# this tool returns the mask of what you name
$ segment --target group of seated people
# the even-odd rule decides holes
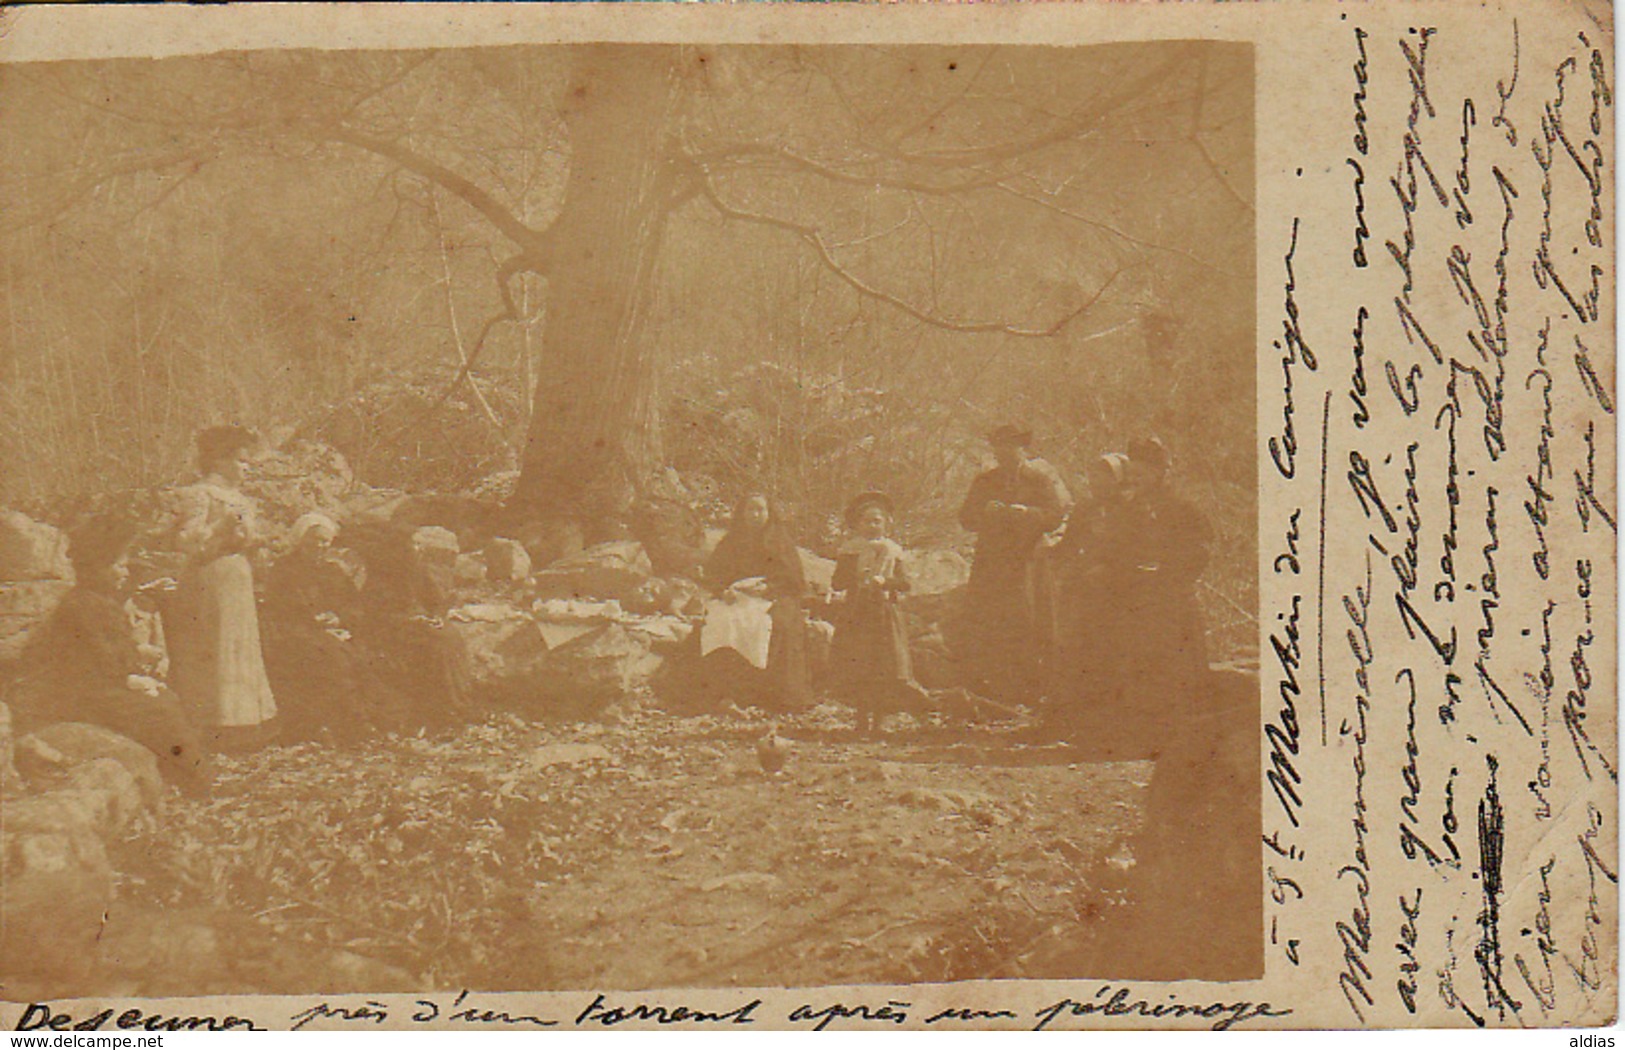
[[[77,584],[29,644],[5,694],[21,729],[49,721],[88,721],[112,727],[154,750],[169,778],[186,788],[204,784],[209,754],[278,740],[348,742],[384,732],[455,725],[473,711],[467,654],[441,620],[452,604],[450,571],[425,563],[405,527],[352,527],[340,555],[338,522],[317,513],[300,517],[273,559],[252,500],[239,490],[250,432],[217,426],[198,436],[199,480],[172,492],[170,520],[142,533],[134,521],[98,516],[69,532]],[[978,538],[969,583],[961,597],[955,653],[964,688],[993,702],[1037,705],[1061,728],[1076,711],[1120,712],[1129,681],[1140,683],[1135,695],[1183,688],[1205,667],[1203,632],[1192,589],[1206,557],[1206,523],[1167,488],[1167,454],[1154,442],[1097,460],[1088,478],[1089,500],[1076,508],[1058,472],[1028,452],[1032,435],[1006,426],[991,435],[997,465],[972,483],[960,520]],[[850,501],[829,592],[813,596],[799,549],[765,493],[744,496],[703,571],[710,593],[693,671],[705,688],[734,702],[790,711],[812,703],[808,632],[826,636],[829,693],[854,707],[864,731],[890,710],[927,711],[934,701],[915,678],[902,602],[910,587],[891,498],[871,490]],[[130,587],[132,548],[146,557],[143,585]]]
[[[359,569],[334,550],[340,526],[322,514],[306,514],[293,525],[284,553],[272,559],[252,501],[240,491],[243,452],[254,439],[239,427],[203,430],[198,441],[201,478],[170,493],[170,516],[152,529],[117,513],[92,516],[67,534],[76,583],[44,624],[31,635],[3,690],[20,733],[50,722],[83,721],[113,728],[155,752],[165,777],[187,791],[204,788],[212,754],[257,746],[272,739],[349,741],[384,731],[412,731],[465,721],[471,709],[467,663],[455,636],[440,623],[451,602],[451,581],[421,559],[408,529],[386,526],[353,529],[348,542],[363,562]],[[149,580],[132,587],[132,560]],[[265,571],[256,587],[256,565]]]

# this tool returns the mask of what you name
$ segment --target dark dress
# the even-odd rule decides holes
[[[1130,505],[1128,527],[1128,560],[1132,568],[1132,583],[1125,592],[1125,620],[1133,625],[1126,656],[1138,670],[1137,687],[1147,697],[1166,712],[1196,689],[1208,670],[1205,633],[1195,588],[1198,578],[1207,565],[1212,534],[1206,519],[1195,506],[1165,487],[1145,492]]]
[[[830,659],[831,679],[865,715],[872,716],[898,704],[922,696],[923,691],[914,679],[906,624],[898,598],[909,590],[909,581],[900,559],[894,559],[884,587],[873,583],[859,566],[864,554],[844,549],[837,557],[831,588],[846,595],[843,601],[832,607],[835,632]]]
[[[1237,859],[1234,843],[1247,837],[1247,814],[1256,835],[1256,764],[1249,735],[1256,732],[1256,679],[1243,684],[1240,703],[1226,703],[1217,677],[1209,671],[1202,619],[1195,593],[1196,582],[1207,561],[1212,535],[1205,517],[1190,503],[1164,487],[1143,492],[1132,506],[1134,584],[1127,593],[1125,616],[1134,629],[1126,657],[1135,672],[1130,698],[1147,738],[1143,751],[1155,761],[1147,796],[1146,819],[1134,847],[1133,895],[1139,912],[1153,923],[1177,921],[1180,925],[1218,930],[1230,925],[1239,898],[1220,889],[1228,885],[1250,886],[1256,896],[1256,860]],[[1203,944],[1204,965],[1235,966],[1221,950],[1225,937]],[[1204,871],[1205,877],[1192,884],[1190,871]]]
[[[764,529],[734,528],[723,537],[706,565],[706,582],[719,590],[741,580],[759,577],[765,579],[772,627],[766,672],[758,672],[730,650],[719,650],[706,657],[703,671],[710,692],[720,688],[742,690],[746,699],[776,709],[809,707],[812,699],[807,650],[806,604],[809,588],[797,548],[781,530],[771,525]]]
[[[343,639],[329,628],[348,630],[361,619],[360,594],[347,572],[333,559],[296,549],[275,563],[266,575],[266,593],[262,613],[267,671],[278,702],[285,736],[296,741],[330,736],[338,742],[365,739],[398,718],[404,704],[374,667],[358,639]]]
[[[1071,506],[1071,497],[1056,471],[1041,459],[1028,459],[1012,470],[997,468],[975,478],[960,513],[961,525],[978,535],[960,623],[959,640],[971,687],[991,698],[1030,703],[1039,699],[1048,684],[1046,668],[1055,639],[1054,593],[1049,573],[1047,536],[1062,525]],[[996,501],[1007,505],[1002,509],[992,506]]]
[[[69,592],[44,625],[29,640],[20,660],[20,672],[7,696],[14,710],[19,735],[58,722],[82,722],[104,726],[132,739],[157,755],[163,776],[188,791],[203,787],[207,780],[207,761],[198,730],[188,719],[178,698],[165,687],[155,698],[128,686],[128,676],[148,673],[122,596],[80,585]]]
[[[1137,632],[1145,629],[1127,613],[1128,599],[1136,581],[1134,519],[1126,502],[1093,500],[1080,505],[1070,517],[1065,537],[1055,552],[1060,567],[1058,589],[1058,637],[1052,677],[1052,722],[1102,744],[1101,736],[1120,737],[1135,714],[1129,702],[1129,685],[1137,672],[1130,662]]]
[[[449,611],[451,582],[422,564],[409,548],[370,553],[354,637],[366,648],[373,672],[400,698],[403,708],[388,719],[390,727],[410,732],[424,727],[441,728],[469,722],[475,715],[469,659],[465,646],[453,631],[435,621]]]

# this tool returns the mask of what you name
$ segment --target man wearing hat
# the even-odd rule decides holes
[[[975,478],[959,515],[962,526],[978,535],[967,591],[959,644],[971,687],[990,698],[1035,704],[1042,694],[1046,666],[1055,638],[1054,600],[1046,558],[1072,506],[1072,497],[1054,467],[1030,453],[1032,431],[1007,423],[995,429],[990,436],[996,467]]]

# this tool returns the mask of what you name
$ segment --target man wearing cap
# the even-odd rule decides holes
[[[974,479],[959,516],[962,526],[978,535],[961,627],[962,654],[971,687],[991,698],[1031,703],[1040,700],[1046,665],[1055,637],[1054,600],[1045,557],[1072,507],[1072,498],[1055,468],[1031,454],[1032,432],[1006,423],[989,435],[997,466]]]

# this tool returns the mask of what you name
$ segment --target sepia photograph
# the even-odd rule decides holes
[[[790,987],[1012,979],[1255,980],[1263,976],[1255,325],[1254,46],[1186,40],[1070,46],[559,44],[426,50],[267,50],[0,65],[0,305],[0,771],[4,774],[0,992],[5,998]]]

